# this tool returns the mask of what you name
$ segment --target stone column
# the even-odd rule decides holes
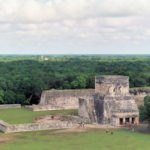
[[[123,124],[125,124],[125,118],[123,118]]]
[[[139,118],[137,117],[135,117],[135,124],[137,124],[138,126],[139,122]]]

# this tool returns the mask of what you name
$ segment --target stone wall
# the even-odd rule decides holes
[[[41,97],[39,105],[26,106],[27,109],[34,111],[39,111],[54,110],[71,109],[78,109],[79,106],[78,101],[79,98],[83,98],[86,99],[91,97],[95,92],[95,90],[93,89],[84,89],[82,90],[51,90],[43,91]],[[136,103],[139,105],[143,104],[145,96],[150,95],[150,88],[130,88],[130,93],[133,97],[134,98]],[[5,105],[0,105],[0,109],[11,108],[19,108],[22,106],[19,104],[7,104]]]
[[[131,88],[130,91],[130,93],[133,97],[138,105],[142,105],[144,101],[144,97],[148,95],[150,95],[150,88]]]
[[[21,105],[19,104],[7,104],[5,105],[0,105],[0,109],[13,108],[21,108]]]
[[[28,106],[29,105],[25,106],[25,108],[31,111],[44,111],[55,110],[59,110],[74,109],[78,109],[78,105],[69,105],[71,106],[60,105],[56,106],[58,105],[30,105]]]
[[[39,105],[26,106],[25,108],[26,108],[33,111],[39,111],[54,110],[71,109],[77,109],[79,108],[79,104],[78,100],[79,98],[88,99],[95,93],[95,89],[84,89],[80,90],[51,90],[43,91],[41,97]],[[133,97],[138,105],[139,105],[143,104],[144,98],[145,96],[150,95],[150,88],[131,88],[130,91],[130,93]],[[116,89],[118,90],[122,90],[122,92],[126,92],[128,88],[128,85],[121,89]],[[100,90],[99,87],[97,87],[98,91]],[[98,80],[95,81],[98,82]],[[96,86],[98,86],[97,83]],[[111,90],[111,89],[112,88],[108,89]],[[100,89],[103,90],[105,89]]]
[[[47,122],[43,123],[37,123],[23,124],[11,125],[1,120],[0,121],[0,131],[4,132],[5,133],[17,132],[30,131],[44,130],[53,129],[69,128],[75,127],[78,125],[72,122],[63,122],[45,123]]]
[[[39,105],[41,106],[45,105],[56,106],[61,108],[62,107],[64,109],[78,109],[79,104],[78,103],[78,98],[80,97],[87,98],[94,94],[94,89],[85,89],[83,90],[51,90],[43,91],[41,97]]]
[[[0,131],[5,132],[6,132],[8,127],[9,127],[9,124],[5,122],[2,120],[0,120]]]
[[[61,105],[64,105],[67,107],[74,105],[77,109],[78,107],[78,98],[86,98],[90,97],[95,93],[95,89],[84,89],[80,90],[51,90],[43,91],[41,97],[40,101],[40,105],[49,105],[65,107],[64,106]],[[130,93],[134,98],[137,104],[139,105],[143,104],[144,98],[145,96],[150,95],[150,88],[130,88]],[[126,88],[125,89],[126,91]]]
[[[87,120],[87,122],[96,122],[95,113],[93,110],[94,110],[94,102],[92,98],[90,99],[83,99],[79,98],[79,105],[80,109],[79,109],[78,113],[80,117],[88,119]]]

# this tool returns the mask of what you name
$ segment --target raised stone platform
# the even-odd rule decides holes
[[[0,131],[4,132],[5,133],[17,132],[30,131],[44,130],[55,129],[70,128],[75,127],[79,124],[77,124],[70,122],[63,122],[45,123],[47,122],[43,123],[37,123],[23,124],[11,125],[1,120],[0,121]]]
[[[2,104],[4,105],[0,105],[0,109],[15,108],[21,108],[21,105],[19,104]]]

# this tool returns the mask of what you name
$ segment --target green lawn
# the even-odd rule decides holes
[[[9,134],[0,133],[0,150],[150,150],[150,135],[148,134],[144,134],[136,132],[132,132],[128,130],[114,130],[114,135],[106,134],[104,130],[95,130],[86,132],[66,133],[54,133],[54,130],[49,130],[47,131],[24,132],[18,133],[7,133]],[[32,118],[36,116],[59,113],[64,114],[77,113],[77,110],[66,110],[58,111],[36,112],[32,112],[22,108],[15,108],[11,109],[1,109],[0,112],[0,119],[1,119],[12,124],[33,122]],[[5,141],[2,140],[7,140]]]
[[[59,113],[64,114],[77,113],[77,110],[64,110],[54,111],[50,111],[34,112],[30,111],[23,108],[12,108],[10,109],[0,109],[0,120],[4,120],[4,121],[9,123],[12,124],[19,124],[28,123],[32,123],[34,122],[33,118],[37,116],[52,114],[57,114]]]
[[[2,143],[0,143],[0,150],[150,150],[150,135],[146,134],[136,133],[132,133],[131,131],[123,130],[116,130],[114,131],[114,135],[106,134],[104,130],[97,130],[93,131],[90,131],[82,133],[52,133],[52,131],[42,131],[34,132],[18,133],[8,134],[8,136],[14,136],[14,140],[8,142]],[[2,136],[6,136],[7,135],[1,134],[0,135],[0,139]]]

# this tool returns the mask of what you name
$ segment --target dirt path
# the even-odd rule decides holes
[[[0,148],[1,150],[2,146],[1,144],[6,142],[14,140],[15,138],[16,137],[12,136],[12,134],[0,134]]]
[[[0,143],[2,143],[14,140],[20,135],[22,134],[20,133],[6,133],[8,134],[3,133],[1,134],[0,135]]]
[[[103,129],[108,129],[109,127],[109,130],[113,129],[117,129],[117,128],[112,126],[108,126],[104,125],[106,126],[94,124],[87,124],[83,127],[78,127],[80,126],[73,128],[59,130],[55,130],[57,131],[51,132],[55,134],[56,133],[64,133],[79,132],[84,132],[96,130]]]
[[[2,143],[13,140],[13,137],[9,137],[5,136],[7,137],[0,137],[0,143]]]

